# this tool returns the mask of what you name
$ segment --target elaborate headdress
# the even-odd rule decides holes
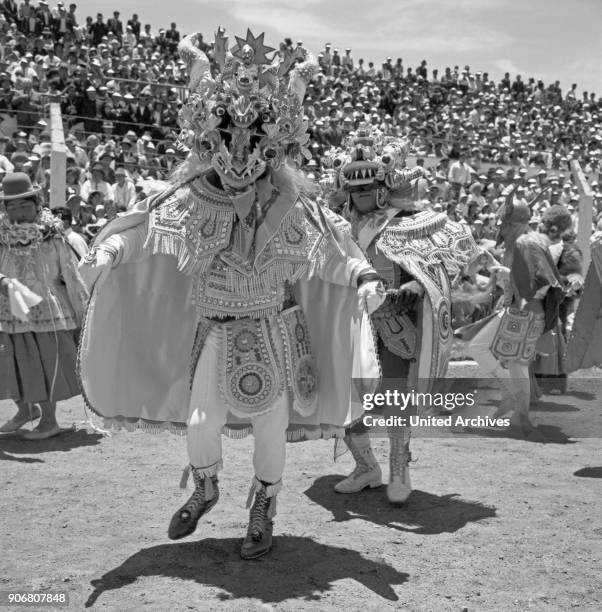
[[[197,35],[185,38],[179,45],[180,56],[188,65],[190,76],[190,96],[180,115],[181,134],[180,141],[194,151],[217,171],[224,186],[243,191],[262,175],[268,165],[277,170],[287,158],[299,164],[312,156],[306,147],[309,137],[302,104],[307,85],[318,69],[317,61],[306,51],[300,47],[284,58],[267,56],[275,50],[263,44],[264,34],[255,37],[249,29],[245,38],[236,37],[236,45],[229,51],[225,32],[221,27],[215,35],[214,66],[197,46]]]
[[[404,169],[405,160],[409,151],[408,143],[400,139],[384,136],[380,130],[366,124],[350,134],[343,144],[343,148],[329,151],[324,159],[324,164],[327,169],[324,179],[321,183],[325,191],[332,193],[346,193],[348,205],[355,201],[356,207],[361,206],[360,212],[369,212],[375,208],[385,208],[395,201],[397,208],[402,200],[409,209],[414,205],[411,181],[423,175],[423,169],[409,170]],[[363,204],[358,203],[363,199]]]

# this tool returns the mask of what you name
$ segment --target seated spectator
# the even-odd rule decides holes
[[[106,172],[105,168],[102,164],[96,163],[91,170],[91,178],[84,181],[80,193],[82,200],[89,203],[90,198],[93,193],[101,193],[105,198],[109,198],[111,195],[111,188],[109,184],[106,180]]]
[[[116,181],[112,186],[112,192],[111,196],[118,213],[124,212],[130,209],[136,202],[136,190],[133,182],[127,175],[125,168],[119,166],[115,171],[115,177]]]
[[[73,229],[73,215],[71,211],[68,207],[60,207],[52,209],[52,212],[63,221],[64,227],[64,234],[67,241],[77,256],[78,260],[84,258],[88,251],[88,246],[84,237]]]

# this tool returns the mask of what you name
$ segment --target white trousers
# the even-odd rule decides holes
[[[187,444],[190,464],[207,476],[214,476],[222,465],[222,430],[228,419],[228,409],[219,391],[217,370],[221,361],[220,357],[222,349],[222,325],[214,325],[207,336],[194,375],[188,419]],[[284,469],[286,453],[286,432],[289,422],[288,395],[286,390],[275,402],[271,410],[263,415],[251,418],[254,440],[253,464],[256,478],[267,483],[276,483],[281,480]]]

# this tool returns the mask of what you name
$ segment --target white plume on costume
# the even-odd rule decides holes
[[[296,95],[300,103],[303,103],[307,87],[310,81],[312,80],[319,70],[319,66],[317,60],[314,55],[307,51],[303,63],[298,64],[291,70],[288,87],[290,93]]]
[[[197,47],[198,35],[196,33],[186,37],[179,43],[178,48],[179,55],[186,64],[190,76],[189,81],[189,86],[191,93],[196,93],[203,96],[211,94],[215,86],[214,80],[211,74],[210,63],[205,53]]]

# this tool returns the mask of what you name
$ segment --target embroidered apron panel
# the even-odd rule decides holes
[[[278,317],[282,337],[284,345],[284,352],[286,364],[286,379],[293,398],[293,409],[304,416],[311,414],[315,411],[318,387],[318,375],[315,360],[312,354],[309,332],[303,311],[298,305],[282,312]]]
[[[372,322],[377,333],[389,351],[402,358],[407,360],[416,358],[418,350],[418,342],[419,336],[417,328],[409,316],[401,310],[389,296],[386,301],[372,316]]]
[[[234,414],[245,417],[255,416],[268,412],[277,398],[283,391],[282,374],[277,360],[267,321],[265,319],[259,320],[241,319],[223,325],[222,358],[225,362],[220,367],[220,389],[224,399]]]
[[[492,353],[503,365],[509,361],[517,361],[523,364],[529,363],[535,357],[537,340],[543,332],[545,325],[545,319],[544,315],[512,308],[506,308],[492,342],[491,349]]]

